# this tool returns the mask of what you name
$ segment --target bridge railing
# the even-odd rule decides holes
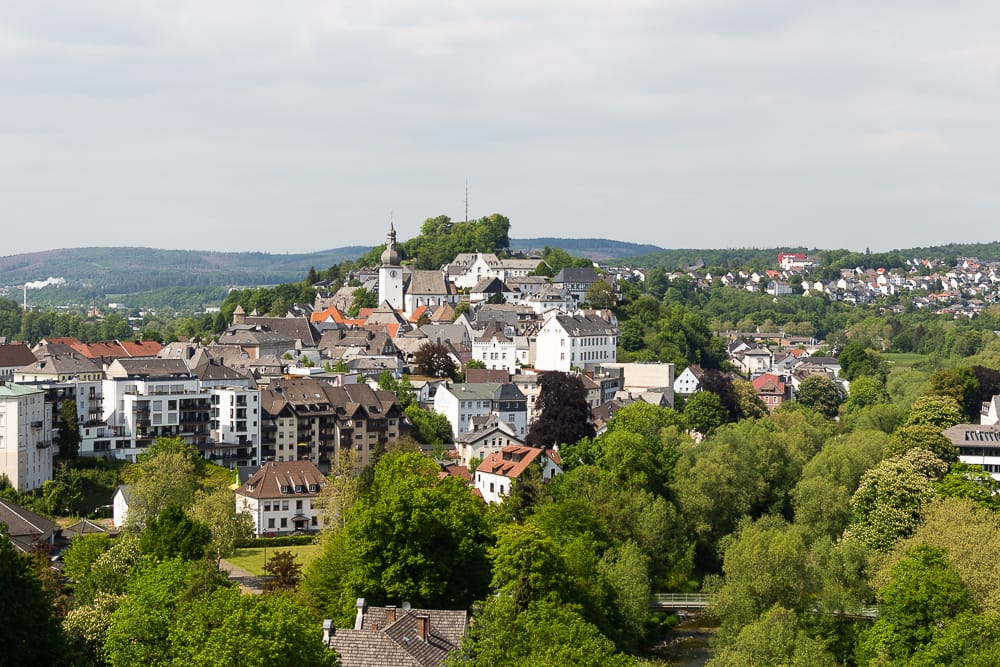
[[[671,608],[680,609],[704,608],[708,607],[711,601],[711,595],[700,593],[689,593],[685,594],[654,594],[650,600],[650,607],[665,609]]]

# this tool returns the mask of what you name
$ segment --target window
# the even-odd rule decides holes
[[[265,502],[263,505],[263,511],[266,512],[270,512],[271,510],[271,506],[270,502]]]
[[[301,500],[297,500],[296,503],[296,509],[298,510],[302,510],[303,508],[303,501]]]
[[[289,501],[287,500],[282,500],[281,503],[281,507],[282,511],[287,511],[289,507]]]
[[[318,526],[318,517],[314,516],[311,519],[311,525],[315,527],[316,526]]]
[[[269,518],[267,527],[270,529],[274,529],[275,527],[275,519],[273,518]]]
[[[283,517],[282,517],[280,522],[281,528],[287,528],[287,518]]]

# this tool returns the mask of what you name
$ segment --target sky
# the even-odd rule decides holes
[[[602,237],[679,249],[794,246],[883,250],[953,242],[988,242],[1000,239],[1000,39],[1000,2],[745,0],[506,0],[494,2],[294,1],[0,0],[0,255],[78,246],[122,246],[283,253],[382,243],[391,218],[403,240],[417,234],[423,219],[443,214],[457,220],[473,218],[498,212],[510,217],[512,237]]]

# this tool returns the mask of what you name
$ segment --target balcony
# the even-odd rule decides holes
[[[32,429],[39,429],[43,427],[43,423],[45,423],[41,420],[34,420],[30,422],[30,425]]]
[[[39,449],[45,449],[51,447],[52,442],[48,441],[38,441],[36,444],[36,448]]]

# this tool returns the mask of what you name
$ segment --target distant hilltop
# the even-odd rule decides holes
[[[344,261],[355,260],[371,250],[368,246],[347,246],[307,253],[277,254],[258,252],[224,252],[189,250],[170,250],[135,247],[98,247],[63,249],[0,257],[0,286],[16,286],[31,281],[45,281],[56,274],[69,283],[89,282],[107,289],[130,288],[154,289],[159,287],[255,285],[299,282],[311,267],[321,270]],[[510,250],[541,250],[546,246],[561,248],[571,254],[598,260],[616,259],[664,250],[656,246],[603,239],[578,239],[536,238],[532,239],[511,239]]]

